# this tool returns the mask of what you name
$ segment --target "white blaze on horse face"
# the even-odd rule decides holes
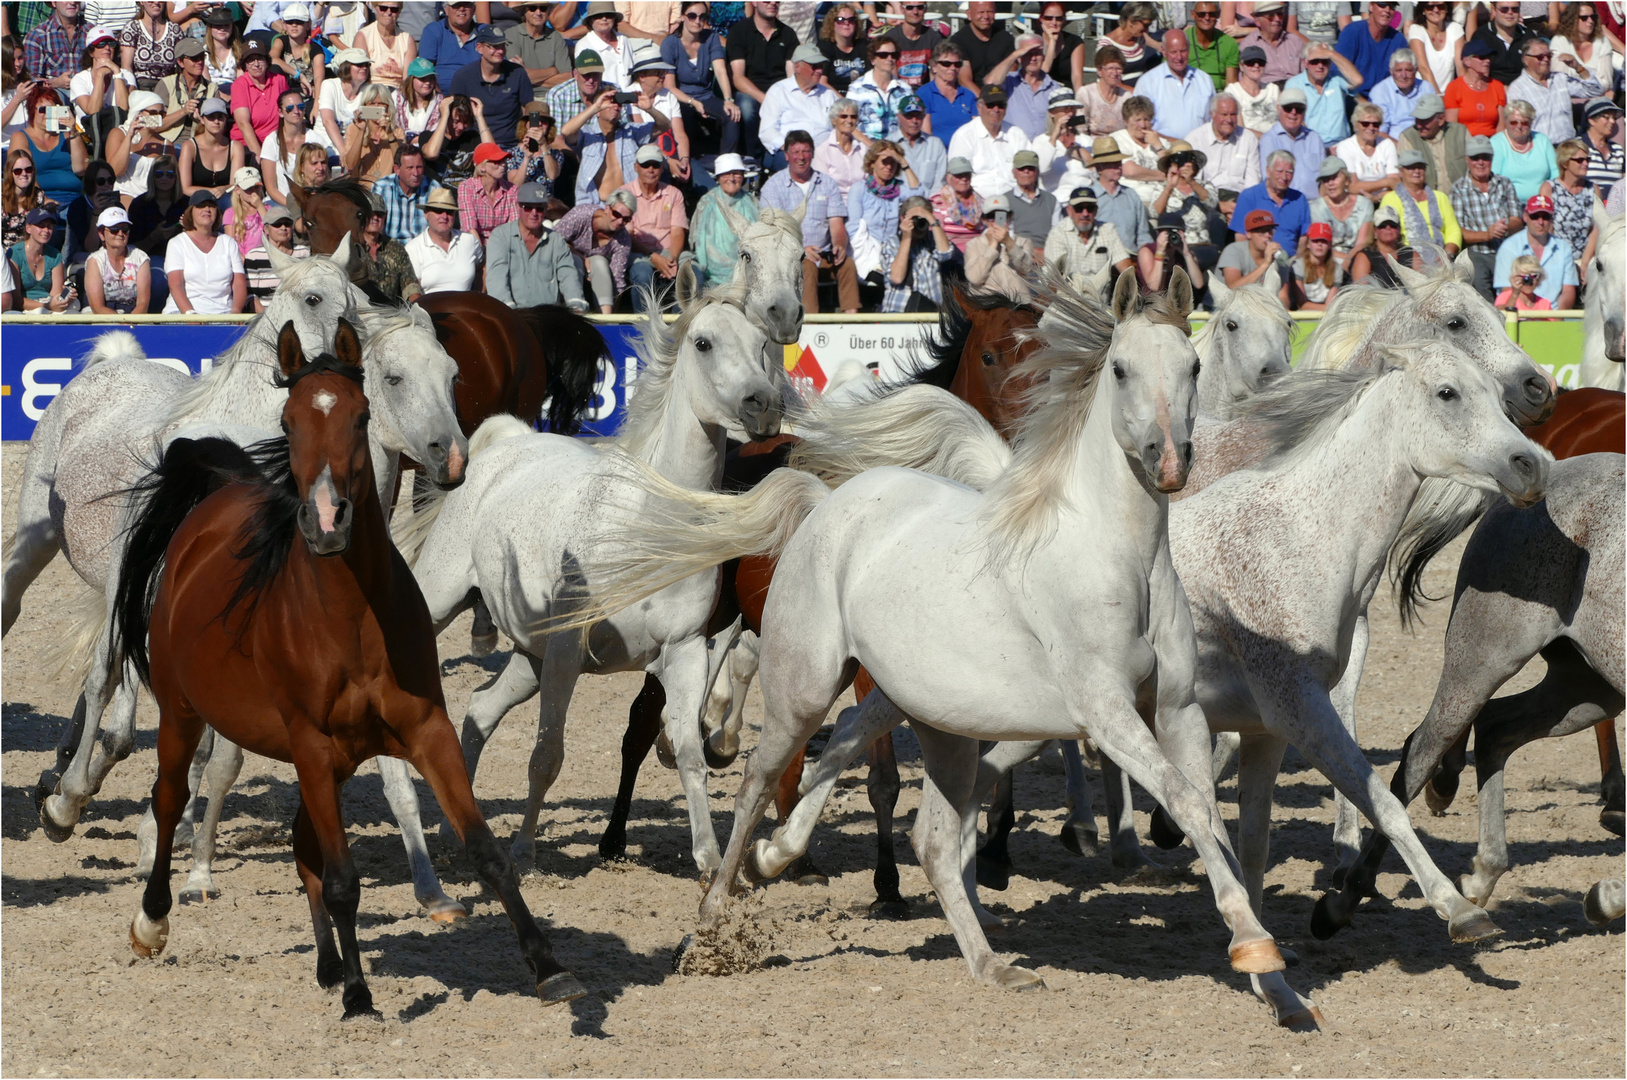
[[[334,530],[338,507],[337,493],[333,482],[331,466],[325,466],[311,490],[311,502],[317,513],[320,528],[325,533],[330,533]]]
[[[329,415],[332,408],[337,402],[335,395],[327,391],[320,391],[312,399],[313,406],[325,416]]]

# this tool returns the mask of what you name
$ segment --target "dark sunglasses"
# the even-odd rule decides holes
[[[127,224],[122,224],[102,227],[105,231],[120,234],[128,234],[131,230],[131,226]]]
[[[1376,121],[1358,121],[1358,126],[1365,128],[1378,128],[1382,126],[1380,122]]]
[[[998,110],[1003,111],[1007,109],[1006,103],[983,103],[985,107],[991,110]]]
[[[849,16],[839,16],[833,21],[838,24],[856,24],[857,20],[855,17]]]
[[[875,54],[875,59],[888,58],[896,58],[900,55],[897,51],[880,51]]]
[[[1534,213],[1528,213],[1527,216],[1534,220],[1549,221],[1553,220],[1553,215],[1545,212],[1538,212]]]
[[[700,22],[709,21],[709,14],[702,12],[688,12],[684,14],[684,18],[689,21],[695,21]],[[844,21],[838,18],[837,22]],[[848,21],[854,21],[850,19]]]
[[[16,167],[11,170],[12,174],[20,176],[25,175],[33,175],[35,171],[32,167]]]
[[[1207,10],[1203,11],[1194,11],[1192,16],[1196,19],[1218,18],[1220,12],[1217,10],[1210,11]]]
[[[523,204],[519,207],[522,212],[542,214],[547,209],[546,205],[532,204]]]
[[[382,5],[375,7],[375,11],[379,13],[391,13],[398,14],[402,11],[401,7],[390,5],[386,6]],[[289,21],[285,19],[284,22]]]
[[[1291,113],[1306,113],[1306,106],[1296,104],[1282,105],[1283,111]]]
[[[1262,60],[1250,60],[1248,61],[1243,61],[1241,66],[1252,66],[1265,67],[1266,61]]]
[[[157,178],[174,178],[177,174],[175,170],[154,170],[151,175]]]
[[[629,223],[633,220],[633,215],[630,213],[619,212],[612,210],[611,215],[619,222],[624,224]]]
[[[296,102],[296,103],[285,105],[282,111],[285,113],[300,112],[304,110],[306,106],[304,102]]]
[[[954,60],[940,60],[936,62],[937,66],[956,68],[960,67],[960,61]]]

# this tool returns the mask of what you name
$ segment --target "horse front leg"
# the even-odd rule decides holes
[[[626,854],[626,829],[636,778],[640,768],[661,732],[661,721],[666,702],[665,692],[659,679],[647,673],[644,685],[630,707],[628,725],[622,741],[620,778],[610,818],[599,845],[600,857],[607,860],[622,860]]]
[[[1358,743],[1355,704],[1370,639],[1368,618],[1365,610],[1357,618],[1354,626],[1349,660],[1340,680],[1331,691],[1330,700],[1352,742]],[[1335,811],[1334,844],[1335,860],[1332,881],[1335,887],[1341,886],[1349,871],[1355,866],[1359,856],[1362,841],[1359,815],[1351,802],[1337,788],[1334,793]]]
[[[158,829],[154,868],[145,885],[141,906],[130,926],[130,940],[136,955],[145,959],[157,956],[166,946],[169,933],[168,915],[174,903],[170,880],[175,829],[189,799],[188,784],[189,767],[205,728],[201,718],[178,704],[161,697],[158,742],[158,773],[151,791]]]
[[[711,874],[721,863],[721,854],[711,820],[707,784],[707,765],[702,747],[701,716],[710,687],[709,680],[716,670],[709,665],[705,638],[697,635],[664,646],[661,652],[659,677],[668,697],[663,726],[674,749],[681,784],[685,793],[692,834],[692,858],[703,877]]]
[[[1098,854],[1100,841],[1094,814],[1090,789],[1078,740],[1064,738],[1060,743],[1066,781],[1066,799],[1067,817],[1063,824],[1059,838],[1065,848],[1077,855],[1092,856]]]

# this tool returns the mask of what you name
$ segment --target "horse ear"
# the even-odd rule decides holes
[[[1122,272],[1119,276],[1112,295],[1111,309],[1116,322],[1123,322],[1141,311],[1142,303],[1136,270],[1132,267]]]
[[[1394,345],[1377,345],[1378,354],[1386,370],[1396,368],[1408,368],[1414,356],[1413,347]]]
[[[1605,204],[1599,196],[1597,187],[1593,187],[1592,192],[1592,218],[1595,226],[1599,228],[1602,235],[1610,220]]]
[[[1466,248],[1457,256],[1452,265],[1454,275],[1459,282],[1466,284],[1472,284],[1475,273],[1475,267]]]
[[[678,305],[681,310],[687,311],[698,301],[702,290],[695,267],[694,260],[684,259],[680,261],[675,286],[675,292]]]
[[[1184,268],[1177,266],[1171,273],[1166,292],[1169,298],[1175,305],[1183,319],[1189,315],[1194,306],[1193,286],[1189,277]]]
[[[807,212],[809,199],[812,196],[805,196],[803,201],[796,210],[790,212],[790,216],[800,230]]]
[[[284,279],[300,264],[300,260],[296,260],[293,256],[286,254],[268,242],[264,247],[272,270],[280,279]]]
[[[1233,297],[1233,290],[1226,284],[1223,273],[1217,269],[1206,276],[1214,312],[1218,312]]]
[[[351,266],[351,256],[352,252],[350,238],[350,233],[346,232],[340,240],[332,253],[331,258],[348,273]]]
[[[335,356],[340,362],[350,366],[359,367],[362,363],[362,347],[356,330],[350,321],[341,317],[338,322],[335,338]]]
[[[727,202],[719,198],[716,202],[716,207],[721,213],[732,232],[737,238],[742,238],[752,223],[747,218]]]
[[[302,343],[292,320],[288,320],[278,334],[277,351],[279,368],[284,378],[290,378],[305,365]]]
[[[1386,254],[1385,259],[1398,279],[1405,288],[1414,288],[1419,287],[1427,283],[1428,277],[1410,266],[1404,265],[1392,255]]]
[[[1113,281],[1113,271],[1111,263],[1105,265],[1086,280],[1085,285],[1092,297],[1098,300],[1107,292]]]
[[[1260,283],[1272,296],[1277,296],[1282,286],[1282,275],[1279,267],[1274,263],[1262,276]]]

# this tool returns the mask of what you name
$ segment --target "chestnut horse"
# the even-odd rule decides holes
[[[1560,459],[1592,453],[1627,453],[1627,393],[1596,388],[1583,388],[1559,392],[1552,416],[1543,423],[1526,429],[1524,435]],[[1594,726],[1601,769],[1601,824],[1620,836],[1627,825],[1627,780],[1615,731],[1614,718]],[[1425,786],[1426,801],[1433,812],[1440,813],[1453,801],[1465,762],[1469,730],[1461,738],[1445,753],[1439,773]]]
[[[291,832],[296,866],[306,890],[315,932],[318,984],[328,989],[343,981],[344,1018],[379,1018],[363,975],[355,928],[361,885],[346,838],[339,789],[363,761],[382,754],[407,759],[427,779],[480,875],[504,903],[544,1003],[580,998],[586,989],[553,958],[548,940],[526,908],[511,861],[490,832],[474,799],[456,733],[445,711],[434,630],[414,576],[392,544],[370,462],[360,343],[352,326],[340,320],[333,353],[307,362],[292,322],[278,336],[279,383],[290,390],[281,418],[288,437],[245,449],[222,439],[177,440],[135,494],[145,498],[131,528],[116,605],[116,637],[159,704],[158,775],[152,791],[158,838],[155,862],[129,936],[138,956],[154,957],[167,943],[173,834],[188,798],[188,770],[206,724],[247,751],[295,764],[301,800]]]
[[[924,360],[902,382],[879,393],[915,383],[936,384],[970,404],[1006,436],[1020,420],[1020,388],[1006,380],[1008,372],[1038,345],[1018,338],[1019,332],[1036,327],[1040,313],[1032,306],[1019,304],[1002,295],[954,289],[940,316],[939,325],[926,335]],[[626,825],[638,770],[660,734],[665,695],[659,680],[651,674],[631,707],[622,746],[622,766],[617,796],[600,847],[601,858],[614,859],[625,857]],[[870,746],[869,798],[877,817],[877,860],[873,880],[877,898],[871,909],[894,914],[906,913],[909,907],[900,892],[892,834],[892,818],[901,784],[890,733]],[[723,564],[721,596],[708,631],[719,634],[741,616],[745,627],[756,633],[774,570],[773,559],[750,557]],[[775,469],[784,466],[796,441],[792,435],[740,446],[725,458],[724,490],[748,491]],[[784,822],[797,803],[805,753],[799,752],[780,780],[776,800],[780,820]],[[804,854],[784,872],[793,880],[816,880],[824,877]],[[703,743],[710,766],[721,769],[731,763],[738,747],[723,752],[710,737]],[[854,690],[860,702],[874,685],[861,667],[854,678]]]

